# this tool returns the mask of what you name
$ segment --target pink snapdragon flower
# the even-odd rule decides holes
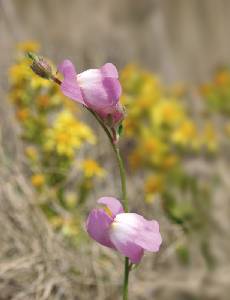
[[[98,114],[102,119],[106,119],[110,117],[113,124],[117,124],[123,119],[124,115],[123,109],[119,101],[121,93],[121,87],[120,83],[118,79],[118,73],[116,67],[111,63],[107,63],[98,69],[90,69],[78,74],[77,73],[73,64],[70,60],[64,60],[58,67],[58,71],[62,74],[64,78],[61,84],[61,89],[64,95],[84,105]]]
[[[99,243],[110,248],[117,250],[123,255],[129,257],[130,261],[136,264],[140,262],[145,250],[153,252],[157,252],[162,242],[161,235],[159,231],[159,225],[157,221],[153,220],[150,221],[143,218],[142,216],[135,213],[125,213],[121,204],[120,201],[112,197],[105,197],[98,199],[98,203],[103,205],[105,207],[93,209],[89,215],[86,224],[87,231],[91,237]]]

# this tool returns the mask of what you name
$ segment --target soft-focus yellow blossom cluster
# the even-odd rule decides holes
[[[17,46],[17,47],[20,52],[21,53],[34,52],[38,52],[40,49],[40,44],[38,42],[31,40],[32,41],[27,41],[19,43]]]
[[[75,151],[81,147],[83,143],[88,142],[95,145],[96,139],[90,128],[83,123],[77,120],[74,116],[70,111],[66,109],[61,112],[57,117],[54,122],[52,127],[47,129],[45,132],[45,144],[44,146],[47,151],[53,151],[60,155],[68,156],[69,157],[74,157]]]
[[[35,174],[31,177],[31,181],[34,187],[39,188],[41,188],[45,183],[45,178],[43,174]]]
[[[77,158],[80,151],[88,144],[96,144],[96,138],[92,130],[84,123],[80,119],[80,111],[75,104],[61,94],[58,87],[54,83],[39,77],[30,70],[30,62],[26,57],[26,53],[30,51],[35,52],[39,50],[40,46],[37,42],[31,41],[19,44],[15,63],[9,68],[9,78],[11,86],[9,94],[9,97],[15,108],[15,115],[21,126],[21,134],[23,142],[25,146],[25,155],[28,163],[31,183],[38,192],[42,194],[42,199],[48,199],[41,205],[53,225],[66,235],[76,235],[78,232],[77,223],[73,221],[76,217],[76,205],[84,202],[91,191],[93,187],[93,181],[104,176],[105,172],[96,161],[85,159],[81,152],[81,158]],[[69,179],[70,171],[74,170],[78,175],[78,181],[70,188],[66,192],[65,187]],[[51,204],[54,201],[61,206],[61,210],[55,210]],[[59,212],[67,210],[68,218],[63,218]],[[80,162],[81,168],[76,168],[76,158]],[[75,196],[69,197],[70,194]],[[59,222],[57,226],[57,219]]]
[[[90,159],[86,159],[82,161],[81,168],[82,169],[84,173],[87,178],[91,178],[95,176],[104,177],[105,175],[105,170],[101,168],[95,160]]]
[[[154,176],[150,175],[146,180],[144,189],[146,193],[149,203],[150,195],[160,193],[167,188],[167,183],[163,184],[165,176],[176,169],[181,168],[183,155],[190,153],[198,154],[204,151],[214,153],[217,149],[217,138],[214,126],[210,123],[203,122],[199,127],[194,121],[182,97],[185,89],[179,88],[167,88],[163,86],[158,77],[151,73],[143,70],[134,65],[129,65],[121,72],[121,79],[123,88],[122,103],[126,106],[127,112],[127,116],[124,122],[124,129],[126,134],[134,146],[129,153],[128,159],[130,167],[135,170],[141,168],[147,172],[156,174]],[[150,187],[154,187],[151,192]]]

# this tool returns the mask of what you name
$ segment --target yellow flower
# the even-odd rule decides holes
[[[163,183],[164,181],[162,176],[160,175],[151,175],[153,176],[149,176],[146,181],[144,186],[145,196],[145,201],[148,203],[152,203],[157,195],[158,195],[162,192],[163,188]]]
[[[162,96],[162,88],[161,86],[158,78],[151,74],[146,74],[143,82],[140,89],[140,98],[144,103],[148,103],[151,105],[155,105],[155,104]]]
[[[66,109],[59,114],[54,122],[53,127],[46,130],[46,136],[45,149],[48,151],[56,151],[60,155],[64,155],[70,157],[72,157],[77,149],[78,149],[82,146],[84,142],[88,142],[94,144],[96,140],[94,135],[88,126],[81,122],[77,121],[71,112]]]
[[[199,88],[199,90],[201,94],[201,95],[205,96],[209,95],[212,91],[212,86],[209,84],[202,84]],[[205,100],[206,98],[204,97],[203,99]]]
[[[172,168],[178,163],[179,159],[176,155],[171,154],[167,156],[163,159],[162,163],[162,167],[167,170],[168,169]]]
[[[44,109],[48,108],[50,105],[50,97],[47,95],[40,95],[36,98],[36,102],[39,108]]]
[[[16,89],[11,90],[9,96],[10,100],[16,105],[22,104],[21,103],[21,101],[24,95],[24,91],[21,89],[16,88]]]
[[[219,86],[229,85],[230,83],[230,74],[229,70],[225,69],[223,69],[216,73],[216,74],[214,79],[215,83]]]
[[[53,83],[50,81],[40,77],[35,74],[32,74],[30,77],[30,85],[32,89],[47,88],[53,87],[52,86]]]
[[[38,174],[33,175],[31,178],[32,185],[37,188],[39,188],[43,186],[45,182],[45,178],[43,174],[38,173]]]
[[[68,208],[73,208],[71,209],[75,208],[78,200],[76,196],[76,193],[72,192],[67,192],[65,195],[65,201]]]
[[[28,118],[30,113],[29,110],[30,109],[24,108],[17,110],[16,115],[17,119],[22,122],[26,121]]]
[[[19,51],[26,52],[38,52],[40,50],[40,46],[38,42],[34,41],[30,40],[32,41],[26,41],[19,43],[17,47]]]
[[[152,109],[152,120],[153,124],[159,125],[163,125],[174,126],[181,122],[184,118],[184,111],[182,106],[174,99],[163,99],[155,105]]]
[[[141,142],[141,146],[143,150],[143,152],[147,153],[147,155],[154,153],[162,153],[166,151],[167,147],[159,138],[153,135],[151,136],[145,136]]]
[[[154,193],[162,191],[163,185],[163,177],[159,175],[151,175],[153,176],[149,176],[146,181],[144,187],[145,193]]]
[[[130,137],[135,136],[136,133],[137,135],[137,128],[138,126],[136,121],[135,123],[135,120],[130,118],[126,118],[124,121],[124,127],[125,135],[126,133],[127,137]]]
[[[31,77],[32,73],[32,71],[30,69],[28,64],[20,63],[13,65],[9,70],[9,76],[11,83],[15,84],[16,82],[17,84],[19,83],[25,80],[26,80]]]
[[[199,145],[198,140],[197,129],[195,125],[192,121],[188,120],[185,120],[185,121],[181,123],[177,129],[172,133],[172,141],[176,144],[183,146],[194,146],[195,148]]]
[[[142,159],[147,165],[151,166],[152,164],[157,166],[161,165],[164,158],[168,151],[168,147],[167,144],[157,137],[153,135],[149,137],[145,136],[141,141],[140,139],[140,143],[138,147],[140,153],[141,151],[142,155]]]
[[[105,170],[99,166],[97,162],[91,159],[87,159],[83,161],[82,162],[81,169],[83,170],[85,177],[90,178],[97,176],[98,177],[104,177],[105,175]]]

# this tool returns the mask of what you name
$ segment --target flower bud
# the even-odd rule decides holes
[[[110,113],[103,115],[102,113],[101,115],[99,114],[106,124],[108,126],[112,128],[113,127],[119,127],[119,126],[122,122],[125,116],[125,110],[123,106],[119,103],[118,103]]]
[[[48,62],[42,57],[30,52],[29,51],[28,56],[31,60],[32,58],[32,63],[31,68],[35,74],[36,74],[41,77],[46,79],[50,79],[52,76],[52,69]]]

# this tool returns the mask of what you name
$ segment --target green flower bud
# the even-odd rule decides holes
[[[42,57],[30,52],[29,51],[28,56],[31,60],[32,58],[32,62],[31,69],[32,69],[34,73],[43,78],[48,79],[52,78],[52,69],[48,62]]]

